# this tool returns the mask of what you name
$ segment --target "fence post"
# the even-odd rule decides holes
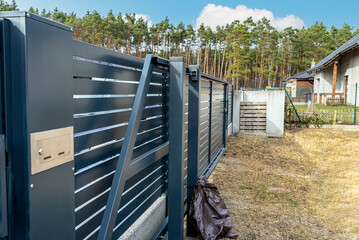
[[[183,240],[184,222],[184,185],[183,187],[184,180],[183,167],[185,144],[184,145],[185,135],[185,123],[184,119],[185,113],[185,84],[186,72],[185,57],[170,57],[170,93],[169,104],[170,108],[169,110],[170,114],[169,119],[169,149],[168,178],[168,210],[169,214],[168,231],[168,239],[179,240]]]
[[[213,83],[214,82],[210,81],[210,91],[209,96],[210,94],[209,107],[209,120],[208,141],[208,163],[210,163],[211,159],[211,148],[212,130],[212,125],[213,107]]]
[[[200,147],[200,99],[201,87],[200,70],[199,66],[190,66],[189,93],[188,126],[188,166],[187,171],[188,175],[187,182],[187,210],[190,206],[192,193],[198,179]],[[189,224],[189,221],[187,221],[187,236],[194,237],[196,236],[196,232],[194,228]]]
[[[333,125],[337,124],[336,123],[337,115],[337,110],[334,111],[333,121]]]
[[[356,125],[356,115],[357,101],[357,95],[358,87],[358,83],[356,83],[355,92],[355,100],[354,115],[354,125]]]
[[[75,239],[75,186],[73,152],[73,127],[74,123],[73,114],[74,109],[73,100],[72,31],[70,27],[25,12],[0,13],[2,82],[4,89],[5,109],[6,133],[5,140],[7,156],[8,206],[9,228],[8,239],[48,239],[52,236],[61,239]],[[60,148],[66,152],[62,158],[51,153],[60,149],[55,143],[60,140],[66,143]],[[51,155],[39,156],[50,152]]]
[[[224,150],[226,147],[227,132],[228,124],[228,91],[228,83],[224,84],[224,96],[223,101],[224,99],[223,117],[223,142]]]
[[[233,114],[234,116],[233,112],[234,113],[233,109],[234,99],[234,85],[231,85],[231,115],[232,131],[232,135],[233,133],[233,125],[234,127],[233,120]]]

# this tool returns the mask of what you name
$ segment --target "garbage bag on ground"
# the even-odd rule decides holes
[[[237,235],[232,232],[232,225],[230,217],[228,211],[222,198],[221,197],[217,187],[212,183],[208,183],[207,177],[203,176],[198,181],[196,185],[191,198],[191,202],[188,214],[188,220],[192,227],[197,230],[202,239],[207,240],[213,240],[225,237],[234,239],[238,237]]]

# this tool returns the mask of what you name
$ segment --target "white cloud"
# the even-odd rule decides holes
[[[136,21],[137,20],[141,18],[146,21],[147,21],[148,25],[148,27],[151,27],[153,24],[149,15],[141,14],[135,14]]]
[[[249,17],[252,17],[255,22],[265,17],[270,20],[272,26],[280,30],[291,26],[294,28],[301,28],[305,25],[303,20],[293,15],[288,15],[282,18],[280,17],[275,17],[273,13],[265,9],[251,9],[244,5],[237,5],[234,9],[226,6],[211,4],[207,4],[203,9],[199,16],[196,20],[196,28],[197,30],[202,23],[205,25],[215,29],[217,25],[223,26],[224,25],[229,24],[235,20],[240,20],[241,22],[245,20]]]

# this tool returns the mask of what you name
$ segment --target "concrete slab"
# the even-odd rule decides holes
[[[162,196],[153,203],[150,208],[149,207],[133,225],[129,228],[127,230],[118,240],[146,240],[150,239],[159,227],[164,220],[166,215],[166,196]]]

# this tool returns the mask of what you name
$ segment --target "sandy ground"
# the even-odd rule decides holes
[[[239,235],[239,239],[359,239],[359,132],[345,132],[341,130],[317,129],[287,129],[284,138],[267,138],[262,136],[246,135],[240,134],[229,138],[226,156],[221,159],[210,179],[217,185],[225,201],[230,213],[234,227],[233,231]]]

